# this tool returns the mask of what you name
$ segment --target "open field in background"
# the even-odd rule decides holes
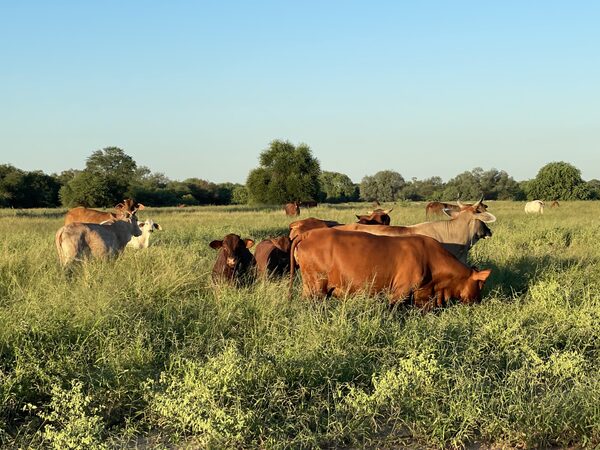
[[[267,236],[286,233],[290,221],[281,210],[240,207],[149,208],[139,214],[161,224],[165,231],[155,233],[149,250],[127,250],[118,261],[88,263],[69,279],[59,268],[53,236],[62,223],[63,210],[0,210],[0,446],[93,448],[167,444],[215,448],[394,447],[405,443],[421,448],[471,445],[540,446],[600,446],[600,202],[561,202],[560,209],[546,209],[544,216],[525,216],[522,202],[487,202],[496,218],[492,238],[478,243],[472,251],[470,262],[493,270],[480,305],[468,307],[457,305],[427,314],[408,308],[390,309],[384,300],[358,296],[344,300],[308,301],[300,299],[298,282],[293,300],[287,299],[287,280],[260,282],[249,288],[212,287],[210,273],[216,254],[207,244],[231,232],[260,241]],[[352,223],[354,212],[365,213],[365,204],[319,206],[302,212],[301,218],[312,216]],[[424,222],[424,204],[398,204],[391,214],[393,225]]]

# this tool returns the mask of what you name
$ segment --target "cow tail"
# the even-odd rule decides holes
[[[58,254],[59,260],[62,265],[64,265],[64,261],[65,257],[64,256],[64,252],[62,246],[62,237],[63,229],[61,228],[56,234],[55,238],[55,242]]]
[[[295,272],[296,263],[294,255],[297,246],[301,240],[301,236],[296,236],[292,242],[290,253],[290,278],[288,298],[291,300],[293,292],[293,284]]]

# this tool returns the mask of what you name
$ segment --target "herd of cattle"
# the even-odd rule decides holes
[[[296,269],[301,271],[304,296],[340,296],[364,290],[370,294],[386,294],[391,304],[406,300],[423,309],[444,306],[452,298],[467,304],[479,301],[482,288],[491,271],[467,266],[468,250],[479,241],[493,235],[487,224],[496,220],[481,199],[474,204],[430,202],[426,207],[426,219],[436,216],[449,216],[449,220],[430,221],[410,226],[390,226],[390,210],[376,209],[365,215],[357,215],[357,223],[347,224],[311,217],[289,223],[289,235],[265,239],[257,245],[253,255],[249,250],[256,243],[251,239],[243,239],[237,234],[228,234],[221,240],[214,240],[208,245],[219,252],[212,271],[212,280],[229,282],[237,285],[249,283],[257,277],[289,275],[292,283]],[[103,258],[119,255],[125,247],[148,248],[150,233],[163,228],[151,220],[139,223],[136,212],[145,208],[130,198],[115,206],[115,212],[106,212],[80,207],[69,210],[65,218],[65,225],[56,232],[55,241],[60,261],[64,267],[91,257]],[[544,203],[536,200],[525,205],[525,213],[543,213]],[[297,202],[285,205],[284,209],[287,215],[298,215],[301,205]]]

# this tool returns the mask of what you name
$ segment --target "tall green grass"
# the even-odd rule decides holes
[[[210,273],[216,254],[207,243],[232,232],[257,239],[286,232],[289,221],[280,210],[237,207],[214,207],[149,209],[142,214],[161,224],[165,231],[154,233],[150,249],[137,251],[129,249],[117,261],[92,261],[68,276],[59,267],[53,240],[62,220],[56,210],[0,211],[0,445],[7,447],[91,448],[178,445],[205,448],[245,448],[394,447],[404,445],[433,447],[464,446],[471,444],[538,447],[551,446],[595,446],[600,444],[600,272],[599,259],[600,204],[567,202],[541,217],[525,216],[520,203],[491,202],[490,209],[498,218],[492,238],[476,244],[470,262],[493,270],[480,305],[468,307],[457,305],[427,314],[402,306],[390,309],[383,298],[355,297],[322,301],[301,300],[298,282],[293,300],[287,300],[287,280],[261,281],[243,290],[211,283]],[[349,223],[364,208],[358,204],[319,207],[302,213]],[[392,224],[413,224],[424,220],[424,204],[398,204],[392,213]]]

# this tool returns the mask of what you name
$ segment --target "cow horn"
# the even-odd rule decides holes
[[[384,210],[384,212],[383,210],[384,214],[388,214],[393,210],[393,206],[392,208],[388,210]]]
[[[480,205],[484,198],[482,195],[481,197],[473,206],[474,209],[477,209]]]
[[[457,200],[457,204],[460,208],[464,208],[465,206],[458,198]]]

